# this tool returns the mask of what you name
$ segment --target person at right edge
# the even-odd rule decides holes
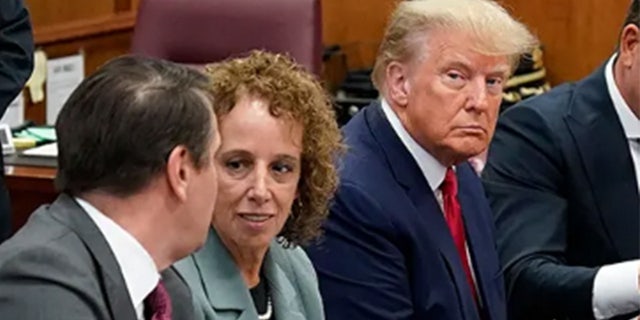
[[[5,112],[11,102],[22,90],[33,69],[34,45],[31,25],[28,12],[24,5],[22,0],[1,0],[0,5],[0,119]],[[9,237],[11,232],[10,207],[9,196],[4,181],[4,170],[0,170],[0,243]],[[0,153],[0,169],[4,168],[3,158]]]
[[[492,214],[479,178],[467,160],[486,150],[495,127],[504,85],[522,54],[530,51],[537,41],[522,23],[515,20],[497,2],[485,0],[400,1],[385,32],[374,69],[373,80],[382,95],[382,101],[367,106],[343,128],[348,151],[339,161],[340,183],[326,223],[324,237],[307,249],[318,275],[327,320],[417,319],[458,320],[505,320],[506,316],[503,282],[495,245]]]
[[[500,117],[483,174],[484,185],[495,216],[497,243],[505,278],[510,319],[628,319],[637,315],[640,308],[639,278],[640,270],[640,202],[639,198],[640,148],[640,26],[639,0],[633,0],[619,36],[618,49],[607,61],[590,75],[578,82],[562,85],[545,94],[524,101],[508,110]]]

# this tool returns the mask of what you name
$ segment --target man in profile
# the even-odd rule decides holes
[[[372,78],[382,95],[382,101],[373,103],[354,117],[344,128],[348,151],[341,164],[341,182],[325,228],[325,238],[307,250],[317,270],[327,316],[329,320],[416,319],[483,319],[506,320],[503,284],[494,242],[492,216],[479,179],[467,160],[485,150],[492,136],[505,82],[522,53],[529,51],[536,42],[525,26],[515,20],[494,1],[480,0],[401,1],[388,26],[379,51]]]
[[[633,0],[618,39],[618,50],[590,75],[580,81],[559,86],[547,93],[524,101],[506,111],[499,120],[483,175],[484,185],[495,215],[497,244],[504,270],[510,319],[629,319],[640,311],[640,52],[640,1]]]
[[[154,319],[190,319],[192,310],[191,300],[187,287],[171,269],[161,272],[202,245],[208,231],[217,191],[217,183],[213,157],[220,142],[212,107],[208,78],[198,72],[172,63],[137,57],[121,57],[111,61],[81,83],[62,108],[56,124],[59,151],[56,184],[61,194],[54,202],[35,211],[22,229],[0,247],[0,314],[2,319],[115,319],[119,320]]]

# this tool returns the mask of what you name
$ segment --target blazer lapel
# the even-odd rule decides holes
[[[203,286],[208,299],[215,312],[220,314],[235,315],[231,318],[242,320],[256,319],[257,315],[253,306],[251,297],[244,281],[233,259],[228,251],[213,228],[211,228],[210,233],[207,239],[206,245],[194,254],[194,260],[201,277]]]
[[[86,213],[69,195],[61,194],[57,199],[49,208],[53,217],[66,225],[76,233],[86,246],[91,254],[97,262],[97,266],[98,278],[101,280],[106,300],[113,319],[125,319],[136,320],[137,317],[120,268],[113,253],[101,232]]]
[[[487,225],[487,221],[483,221],[482,213],[481,201],[484,201],[484,194],[476,194],[471,186],[474,182],[469,179],[477,179],[477,175],[473,170],[468,163],[463,163],[457,166],[457,173],[459,189],[458,197],[462,211],[466,233],[467,244],[471,259],[477,287],[481,290],[477,293],[481,295],[485,309],[489,308],[488,312],[491,312],[491,298],[489,294],[497,289],[493,286],[493,281],[500,269],[493,236],[487,229],[482,227]],[[487,203],[486,213],[488,219],[491,219],[489,208]],[[494,221],[488,220],[491,225]]]
[[[298,293],[282,268],[277,263],[279,250],[283,250],[277,242],[273,241],[265,258],[264,265],[265,276],[268,282],[272,299],[276,319],[283,320],[304,320],[305,318],[300,308],[300,304],[297,301]]]
[[[425,228],[423,236],[436,246],[444,258],[458,292],[461,303],[465,308],[465,314],[470,315],[476,313],[472,295],[465,276],[460,259],[442,211],[434,195],[416,162],[395,132],[386,118],[378,102],[364,109],[370,128],[370,132],[382,148],[389,167],[396,179],[405,189],[416,210],[419,219],[423,221]]]
[[[634,167],[629,148],[627,139],[607,90],[606,85],[603,66],[585,80],[577,84],[576,93],[572,100],[572,105],[569,114],[565,116],[565,121],[576,144],[599,211],[605,228],[621,259],[625,260],[637,258],[640,247],[637,227],[640,223],[640,203]]]

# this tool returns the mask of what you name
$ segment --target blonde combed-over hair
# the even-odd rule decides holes
[[[507,11],[493,0],[418,0],[400,2],[391,17],[379,49],[372,75],[373,84],[380,90],[384,82],[386,69],[389,64],[394,61],[405,63],[411,61],[420,55],[425,54],[424,44],[431,30],[447,30],[469,33],[475,41],[469,44],[474,51],[491,56],[507,56],[512,67],[516,66],[520,56],[529,51],[538,43],[536,37],[529,32],[525,25],[511,17]]]

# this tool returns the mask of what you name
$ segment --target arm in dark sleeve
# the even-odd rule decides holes
[[[512,319],[542,319],[559,318],[592,319],[592,288],[597,269],[565,265],[565,253],[567,246],[567,201],[563,194],[563,160],[554,134],[540,114],[534,109],[526,107],[516,107],[503,115],[500,119],[491,145],[487,164],[483,173],[483,183],[494,214],[498,249],[505,276],[509,312]]]
[[[70,260],[67,255],[47,247],[43,247],[23,251],[10,258],[4,257],[9,260],[0,265],[0,318],[7,319],[36,320],[36,319],[61,320],[89,319],[96,320],[111,318],[103,312],[107,307],[97,294],[100,290],[94,276]]]
[[[394,241],[393,228],[375,199],[365,194],[355,186],[344,183],[340,187],[325,227],[325,235],[316,246],[310,247],[307,251],[317,271],[327,320],[342,320],[411,319],[413,311],[410,289],[403,255]]]
[[[17,95],[21,91],[31,74],[33,67],[34,46],[31,25],[28,12],[21,0],[2,0],[0,3],[0,117],[4,114],[8,105]]]

